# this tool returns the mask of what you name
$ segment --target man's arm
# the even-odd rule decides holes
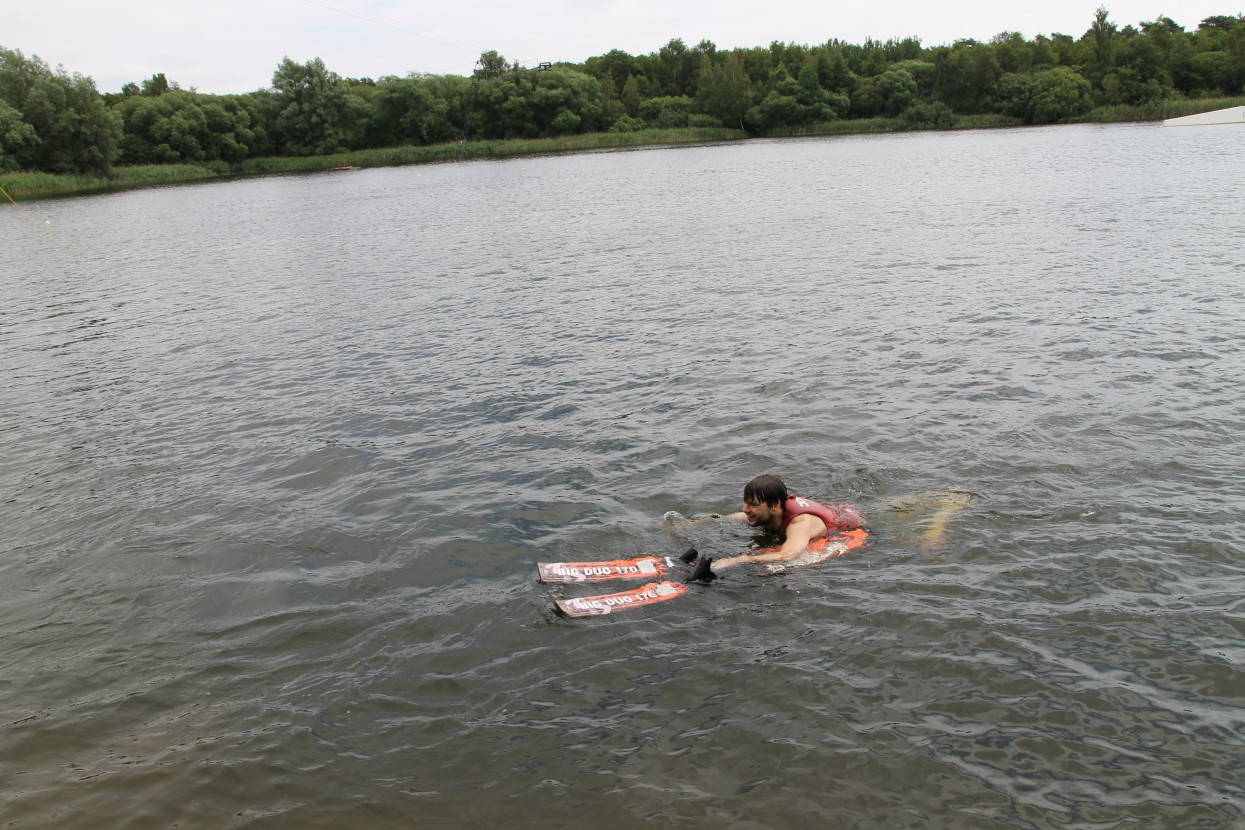
[[[796,558],[806,550],[811,539],[825,532],[827,528],[821,519],[811,514],[803,514],[793,519],[787,529],[787,537],[778,551],[758,554],[746,554],[714,561],[713,568],[717,570],[746,562],[758,563],[788,561]]]
[[[683,517],[675,511],[670,511],[664,515],[661,524],[663,528],[669,532],[674,533],[684,530],[691,526],[713,520],[724,518],[724,515],[715,513],[704,514],[691,518]],[[743,512],[725,516],[725,518],[745,519]]]

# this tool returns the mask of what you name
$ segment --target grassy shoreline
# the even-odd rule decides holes
[[[222,162],[117,167],[109,177],[31,172],[0,174],[0,187],[13,199],[37,199],[134,189],[144,187],[266,175],[323,171],[337,169],[405,165],[645,147],[742,141],[748,138],[743,131],[724,128],[689,128],[669,130],[648,130],[631,133],[596,133],[544,139],[518,139],[372,149],[320,156],[254,158],[233,166]],[[1070,123],[1115,123],[1155,121],[1245,104],[1245,98],[1234,98],[1166,101],[1143,107],[1121,106],[1097,108]],[[832,122],[783,133],[783,137],[847,135],[893,132],[905,130],[899,119],[875,118]],[[997,115],[959,116],[953,130],[1022,126],[1020,120]]]
[[[724,128],[689,128],[626,133],[597,133],[541,139],[490,140],[423,146],[401,146],[304,157],[266,157],[250,159],[235,165],[217,162],[115,167],[111,176],[25,172],[0,174],[0,187],[14,199],[36,199],[119,191],[153,186],[268,175],[326,171],[338,169],[426,164],[468,160],[585,152],[610,149],[716,143],[741,140],[747,136],[743,131]]]

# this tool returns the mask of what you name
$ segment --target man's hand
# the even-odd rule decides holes
[[[788,526],[786,539],[778,551],[759,554],[743,554],[738,556],[715,560],[714,568],[718,570],[745,562],[759,563],[788,561],[798,558],[808,547],[812,539],[826,532],[827,528],[824,521],[812,514],[803,514],[794,518]]]

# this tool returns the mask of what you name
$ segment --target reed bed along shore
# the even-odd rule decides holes
[[[13,199],[28,199],[130,189],[150,186],[261,175],[313,172],[333,169],[424,164],[464,160],[597,151],[654,146],[734,141],[747,139],[745,131],[725,128],[687,128],[619,133],[597,133],[538,139],[484,140],[425,146],[402,146],[305,157],[269,157],[250,159],[235,165],[219,162],[117,167],[110,176],[21,172],[0,175],[0,188]],[[1245,97],[1163,101],[1141,106],[1098,107],[1074,121],[1078,123],[1101,123],[1153,121],[1244,105]],[[893,132],[912,128],[899,118],[874,118],[835,121],[787,132],[783,136],[843,135]],[[1021,126],[1020,120],[999,115],[960,116],[955,116],[950,129],[976,129]]]
[[[21,172],[0,175],[0,186],[10,197],[27,199],[113,191],[158,185],[251,176],[322,171],[335,169],[422,164],[476,159],[497,158],[629,148],[742,140],[746,135],[743,131],[724,128],[687,128],[667,130],[650,130],[628,133],[598,133],[538,139],[491,140],[424,146],[403,146],[303,157],[269,157],[250,159],[235,165],[218,162],[195,164],[151,165],[116,167],[110,176]]]
[[[1082,122],[1097,123],[1111,123],[1169,119],[1245,105],[1245,96],[1228,98],[1189,100],[1165,100],[1139,106],[1124,106],[1120,105],[1095,108],[1078,120]]]

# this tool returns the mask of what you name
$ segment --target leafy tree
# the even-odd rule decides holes
[[[770,73],[768,79],[765,83],[765,88],[767,92],[776,92],[781,85],[790,92],[794,89],[790,84],[792,80],[788,67],[782,63],[778,63]]]
[[[541,135],[559,135],[593,131],[602,126],[604,109],[600,92],[600,87],[596,79],[582,73],[566,70],[554,70],[539,73],[531,97],[531,107],[538,124],[549,125],[541,129]]]
[[[1085,114],[1092,108],[1091,87],[1088,80],[1066,67],[1059,67],[1037,73],[1033,77],[1033,85],[1030,109],[1030,122],[1036,124],[1052,123]]]
[[[623,106],[618,97],[613,79],[606,77],[597,79],[600,88],[604,122],[612,125],[624,112]]]
[[[1102,104],[1113,104],[1142,105],[1164,100],[1172,95],[1172,89],[1157,79],[1145,79],[1135,68],[1124,66],[1111,68],[1100,80],[1100,92],[1096,97]]]
[[[537,136],[537,127],[530,117],[523,90],[524,80],[518,76],[509,78],[501,78],[494,81],[474,83],[466,106],[470,113],[470,133],[472,137],[495,138],[533,137]]]
[[[637,132],[647,129],[648,125],[642,120],[630,116],[624,113],[609,127],[609,132],[616,133]]]
[[[193,96],[186,94],[170,94],[166,100],[163,95],[158,98],[130,97],[113,109],[123,120],[125,134],[121,142],[121,161],[131,164],[174,163],[181,161],[202,161],[207,158],[200,141],[207,129],[206,120]]]
[[[1118,27],[1109,20],[1109,11],[1101,6],[1096,10],[1093,23],[1082,39],[1089,44],[1091,50],[1089,57],[1091,77],[1100,80],[1115,66],[1115,52]]]
[[[1059,33],[1052,33],[1050,40],[1050,49],[1056,65],[1072,67],[1083,62],[1080,57],[1081,47],[1072,36]]]
[[[795,126],[802,123],[802,111],[798,102],[794,97],[774,91],[767,94],[761,103],[749,109],[744,119],[748,129],[757,134],[765,134],[783,127]]]
[[[706,39],[702,39],[695,48],[696,53],[700,55],[699,67],[714,65],[717,61],[717,49],[716,44]]]
[[[755,133],[766,133],[781,129],[805,126],[834,119],[840,111],[845,111],[849,105],[848,99],[840,93],[831,93],[821,88],[814,62],[810,60],[802,66],[797,79],[791,78],[783,64],[770,75],[769,90],[759,104],[749,109],[745,117],[746,126]]]
[[[898,66],[894,66],[883,73],[878,80],[878,90],[882,99],[885,114],[893,117],[917,101],[918,95],[918,89],[916,81],[907,69]]]
[[[423,81],[434,101],[444,101],[444,108],[438,105],[436,118],[422,120],[422,134],[426,143],[437,143],[455,139],[464,120],[464,113],[466,102],[470,94],[471,84],[468,79],[455,75],[421,75]]]
[[[455,76],[435,76],[412,73],[406,77],[383,76],[376,86],[376,95],[372,99],[373,113],[369,143],[374,147],[391,147],[397,144],[433,144],[451,141],[459,136],[463,127],[463,98],[469,95],[470,82],[466,78]]]
[[[655,79],[655,75],[657,60],[656,54],[636,55],[635,60],[635,71],[633,75],[636,81],[639,95],[641,99],[661,96],[667,94]]]
[[[628,74],[624,82],[621,103],[626,114],[634,118],[638,115],[641,100],[637,81],[633,75]]]
[[[1167,68],[1168,61],[1172,52],[1173,34],[1164,24],[1149,24],[1149,29],[1147,35],[1130,38],[1121,45],[1117,53],[1117,63],[1133,72],[1138,82],[1160,90],[1160,97],[1167,97],[1172,87],[1172,78]]]
[[[851,51],[858,53],[858,59],[853,62],[852,69],[858,76],[873,77],[883,73],[890,62],[881,44],[871,38],[867,38],[863,46]]]
[[[279,65],[272,79],[276,107],[275,124],[277,138],[285,153],[295,156],[334,153],[350,148],[351,139],[357,135],[353,129],[358,113],[350,100],[350,88],[337,74],[328,70],[320,57],[301,65],[286,56]]]
[[[926,130],[930,129],[943,130],[951,129],[955,126],[957,119],[954,113],[942,102],[935,101],[931,103],[920,103],[912,105],[901,112],[898,119],[903,129],[908,130]]]
[[[247,98],[240,96],[212,96],[174,90],[155,98],[132,96],[124,99],[113,108],[124,125],[120,161],[124,163],[173,163],[185,161],[221,161],[237,163],[261,151],[266,145],[266,133],[259,124],[258,114]]]
[[[768,84],[771,73],[775,66],[771,64],[770,54],[765,50],[758,47],[748,49],[736,50],[736,54],[740,55],[746,73],[754,86]]]
[[[599,84],[595,78],[570,69],[553,69],[546,71],[528,71],[475,85],[473,119],[478,134],[491,138],[529,138],[592,131],[604,126],[604,111]]]
[[[810,60],[804,64],[797,76],[798,90],[793,90],[796,99],[803,109],[804,123],[813,123],[832,120],[849,109],[850,102],[847,96],[838,92],[832,92],[822,88],[814,61]]]
[[[694,79],[700,67],[700,59],[703,51],[690,50],[680,38],[674,38],[659,50],[654,67],[655,79],[666,96],[680,97],[694,92]]]
[[[121,135],[120,119],[108,111],[91,78],[75,73],[71,75],[59,68],[55,73],[35,55],[28,59],[19,51],[0,48],[0,100],[8,107],[4,111],[4,158],[0,160],[0,167],[65,172],[109,173],[117,154],[117,145]]]
[[[41,168],[58,172],[87,172],[108,175],[116,157],[121,131],[119,119],[106,109],[93,81],[88,77],[75,73],[71,76],[59,70],[55,76],[46,79],[36,86],[27,101],[24,115],[39,137],[37,156]]]
[[[375,112],[373,101],[377,90],[375,85],[368,78],[347,82],[348,93],[346,97],[339,129],[339,137],[341,146],[347,149],[357,149],[369,146],[368,137],[371,130],[371,121]]]
[[[490,50],[482,53],[477,61],[473,76],[480,80],[498,78],[510,71],[515,71],[519,68],[517,62],[513,64],[508,63],[507,59],[495,50]]]
[[[880,75],[862,80],[851,100],[852,110],[865,118],[878,115],[895,116],[918,101],[916,81],[907,70],[898,66],[893,66]]]
[[[859,79],[850,69],[844,56],[842,48],[828,49],[819,50],[816,58],[818,78],[821,85],[826,90],[839,92],[850,96],[857,86]]]
[[[807,47],[798,44],[779,41],[772,41],[769,47],[771,62],[774,67],[781,65],[789,67],[802,65],[809,59],[809,51]]]
[[[922,59],[924,51],[919,38],[909,37],[901,40],[889,39],[883,46],[883,51],[889,63],[897,63],[905,61]]]
[[[48,65],[36,56],[26,58],[20,50],[10,50],[0,47],[0,99],[5,101],[20,111],[24,106],[33,88],[42,80],[51,75]]]
[[[1245,16],[1240,16],[1234,17],[1222,15],[1206,17],[1199,25],[1199,30],[1217,30],[1221,32],[1228,33],[1238,28],[1245,23]]]
[[[1245,14],[1236,17],[1216,16],[1207,18],[1200,24],[1196,35],[1197,53],[1220,52],[1229,56],[1231,69],[1226,61],[1218,66],[1216,73],[1221,82],[1220,89],[1229,94],[1238,94],[1245,91]]]
[[[702,113],[692,113],[688,119],[688,126],[692,128],[719,128],[724,126],[722,121],[710,115]]]
[[[1184,72],[1177,76],[1177,84],[1183,92],[1222,95],[1240,94],[1242,91],[1238,66],[1233,56],[1225,52],[1201,52],[1192,55]]]
[[[663,129],[671,129],[687,127],[689,118],[693,112],[694,103],[692,99],[685,96],[669,96],[665,97],[649,99],[641,104],[639,110],[639,117],[651,127]]]
[[[977,113],[985,111],[989,104],[990,94],[1002,73],[1001,68],[989,47],[972,41],[958,41],[951,47],[941,47],[934,50],[934,98],[945,103],[958,113]]]
[[[997,94],[1000,110],[1006,114],[1021,118],[1028,124],[1045,124],[1054,123],[1084,114],[1092,108],[1091,83],[1068,67],[1056,67],[1029,75],[1009,74],[1000,79]]]
[[[1031,113],[1031,101],[1033,90],[1033,80],[1031,75],[1016,73],[1007,73],[1000,78],[996,85],[994,96],[994,108],[1002,114],[1021,119],[1029,124]]]
[[[738,52],[732,52],[723,64],[702,70],[697,95],[698,108],[718,119],[721,123],[744,128],[744,117],[752,104],[751,82],[746,73],[742,59]]]
[[[1052,67],[1057,64],[1057,57],[1052,40],[1042,35],[1037,35],[1030,48],[1031,65],[1030,70],[1035,71]]]
[[[177,83],[169,84],[164,73],[158,73],[142,82],[140,88],[140,94],[146,97],[158,97],[172,90],[180,89]]]
[[[623,89],[627,80],[636,70],[635,58],[625,51],[614,49],[602,56],[591,58],[585,62],[585,72],[599,79],[610,78],[613,82],[616,89]]]
[[[916,85],[915,94],[918,100],[929,100],[933,99],[936,73],[933,63],[922,60],[909,59],[892,64],[889,69],[903,70],[912,78]]]
[[[37,141],[34,127],[22,120],[22,114],[0,98],[0,173],[18,168],[18,156],[33,148]]]
[[[991,39],[991,47],[1001,70],[1005,73],[1029,72],[1033,62],[1033,55],[1030,46],[1018,32],[1002,32]]]

